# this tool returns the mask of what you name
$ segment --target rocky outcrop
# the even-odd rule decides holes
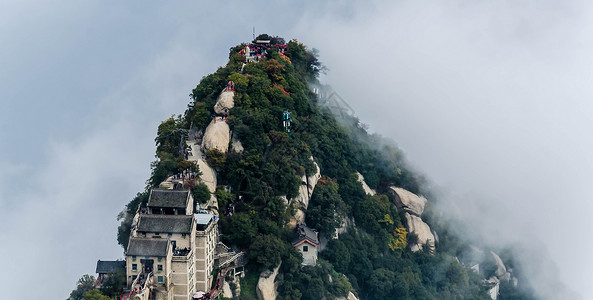
[[[358,181],[362,184],[362,187],[366,194],[373,196],[376,194],[376,191],[372,189],[368,186],[364,180],[364,178],[362,174],[358,172],[357,173],[358,177]]]
[[[241,289],[240,281],[240,277],[236,276],[233,280],[225,280],[223,285],[222,292],[222,296],[226,298],[233,299],[236,295],[240,295]],[[233,286],[230,285],[232,284]]]
[[[219,117],[217,117],[210,123],[206,129],[203,139],[202,148],[206,151],[213,149],[217,149],[223,153],[227,153],[230,139],[230,129],[228,125],[224,120]]]
[[[396,187],[390,187],[390,193],[394,196],[396,205],[398,209],[402,209],[407,212],[413,214],[417,216],[421,216],[424,210],[425,205],[427,201],[425,197],[418,196],[404,189]]]
[[[393,196],[396,207],[404,211],[404,215],[406,219],[408,232],[413,232],[418,236],[418,240],[417,244],[410,244],[411,251],[417,251],[422,249],[426,246],[428,246],[430,251],[434,251],[436,239],[430,227],[420,218],[427,202],[426,198],[414,194],[404,189],[392,186],[388,189]]]
[[[483,281],[486,286],[488,290],[488,294],[492,300],[497,300],[498,298],[500,286],[500,281],[497,277],[493,276],[487,280]]]
[[[296,228],[297,224],[303,224],[305,219],[305,212],[301,209],[297,209],[294,216],[292,216],[288,224],[288,227],[292,229]]]
[[[229,114],[230,109],[234,107],[234,92],[232,91],[228,91],[225,89],[220,95],[214,107],[214,110],[216,114],[221,115],[225,115],[225,116]]]
[[[231,145],[232,151],[236,152],[237,153],[242,153],[244,150],[244,146],[243,148],[242,144],[238,138],[235,134],[232,134],[231,141]]]
[[[261,273],[257,284],[256,291],[259,300],[275,300],[277,297],[277,289],[278,285],[275,281],[276,276],[277,276],[280,265],[273,269],[273,271],[267,270]]]
[[[497,268],[495,272],[496,277],[502,281],[508,282],[511,278],[512,277],[511,273],[507,270],[502,260],[495,252],[491,251],[490,252],[495,262]]]
[[[430,228],[420,217],[411,214],[407,212],[404,215],[406,219],[409,232],[414,232],[418,237],[418,243],[415,245],[410,245],[412,251],[417,251],[423,249],[423,247],[428,246],[434,250],[435,240]]]
[[[295,199],[306,209],[314,189],[317,183],[321,176],[320,173],[320,169],[317,163],[313,161],[314,165],[315,165],[316,171],[313,175],[309,176],[303,175],[301,179],[301,184],[299,188],[299,193]],[[312,156],[310,159],[313,160]]]
[[[490,252],[496,264],[497,268],[495,272],[495,275],[500,278],[500,277],[505,275],[507,272],[506,268],[502,260],[495,252],[491,251]]]
[[[336,228],[335,234],[334,237],[335,238],[337,239],[339,236],[339,234],[345,233],[347,232],[349,227],[354,225],[354,220],[350,219],[349,217],[345,217],[342,221],[342,222],[339,228]]]
[[[353,292],[349,292],[349,293],[347,297],[339,297],[335,299],[337,300],[359,300],[354,294]]]

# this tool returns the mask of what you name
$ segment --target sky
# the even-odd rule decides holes
[[[0,225],[0,256],[6,258],[0,284],[7,299],[28,299],[22,291],[41,292],[49,299],[65,299],[83,273],[94,274],[96,261],[123,258],[123,251],[116,241],[117,216],[127,202],[144,189],[154,157],[156,128],[163,119],[183,112],[190,100],[188,95],[201,78],[227,62],[229,47],[251,40],[252,30],[301,41],[320,52],[320,59],[330,70],[321,79],[331,85],[354,109],[358,117],[374,131],[397,142],[413,166],[431,179],[440,192],[437,202],[446,217],[460,222],[459,234],[497,246],[514,245],[542,299],[587,299],[593,293],[593,256],[589,255],[592,207],[588,192],[593,172],[593,138],[588,129],[593,128],[593,74],[592,5],[585,1],[386,1],[254,1],[250,3],[235,1],[177,1],[173,3],[129,1],[7,1],[0,2]]]

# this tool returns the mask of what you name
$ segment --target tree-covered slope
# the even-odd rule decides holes
[[[361,299],[490,299],[482,282],[483,276],[461,265],[457,257],[465,251],[466,246],[436,215],[424,180],[406,165],[401,151],[379,136],[368,134],[354,117],[336,115],[323,105],[308,86],[315,83],[322,66],[312,50],[294,40],[287,43],[283,55],[274,47],[268,49],[261,61],[245,63],[240,51],[245,45],[230,48],[229,62],[212,74],[205,76],[191,92],[191,101],[183,114],[166,120],[159,126],[156,140],[156,160],[152,165],[152,174],[148,181],[149,188],[158,186],[168,176],[196,166],[185,160],[179,145],[184,143],[187,130],[193,128],[203,132],[215,115],[213,108],[221,91],[230,80],[234,82],[234,107],[230,110],[227,122],[236,138],[241,142],[244,150],[223,152],[213,150],[206,152],[206,159],[217,171],[219,185],[230,186],[230,191],[217,190],[222,242],[249,250],[248,280],[265,269],[272,269],[281,263],[277,278],[279,299],[332,299],[346,296],[351,290]],[[315,188],[306,212],[306,224],[316,229],[328,240],[315,267],[301,266],[302,256],[292,245],[293,231],[288,225],[300,205],[292,200],[298,195],[302,175],[310,176],[317,171],[314,162],[318,163],[322,177]],[[429,198],[425,220],[440,237],[433,250],[412,252],[408,244],[413,244],[418,237],[407,232],[404,212],[397,209],[388,191],[391,186],[400,187],[417,194],[423,194]],[[129,203],[118,232],[118,241],[125,247],[129,236],[130,224],[137,206],[146,204],[147,195],[144,191]],[[240,299],[254,298],[253,281],[244,280]],[[373,196],[366,194],[358,179],[357,171],[363,175],[367,184],[378,193]],[[292,122],[290,133],[283,126],[283,111],[291,112]],[[336,229],[342,225],[346,217],[351,226],[337,238],[332,238]],[[233,203],[234,213],[229,217],[223,213]],[[522,294],[513,299],[524,299]]]

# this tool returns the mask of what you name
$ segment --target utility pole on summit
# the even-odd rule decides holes
[[[253,40],[255,40],[255,26],[253,26]]]

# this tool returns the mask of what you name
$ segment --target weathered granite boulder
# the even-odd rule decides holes
[[[259,300],[275,300],[277,297],[277,289],[278,285],[275,281],[276,276],[277,276],[280,265],[272,271],[266,270],[261,273],[257,284],[256,291]]]
[[[301,179],[301,184],[299,188],[299,192],[295,199],[306,209],[308,206],[309,201],[312,194],[317,183],[321,176],[320,173],[320,169],[317,163],[313,162],[317,171],[312,175],[308,177],[304,174]],[[313,160],[312,156],[310,160]]]
[[[424,210],[425,205],[427,201],[425,197],[418,196],[404,189],[396,187],[390,187],[390,191],[395,199],[395,203],[398,209],[403,209],[408,212],[417,216],[421,216]]]
[[[360,300],[351,292],[350,291],[347,297],[339,297],[335,299],[337,300]]]
[[[216,148],[221,152],[226,153],[228,149],[230,138],[230,129],[227,123],[219,117],[217,117],[207,127],[203,138],[203,142],[202,146],[205,151]]]
[[[230,109],[234,107],[234,92],[232,91],[226,91],[226,88],[220,95],[214,107],[214,110],[216,114],[221,115],[228,115],[229,113]]]
[[[370,195],[373,196],[376,194],[376,191],[372,189],[368,186],[364,180],[364,178],[362,174],[358,172],[357,173],[358,177],[358,181],[362,184],[363,189],[365,192],[365,193]]]
[[[412,251],[417,251],[422,249],[426,245],[434,249],[435,239],[428,224],[427,224],[419,217],[406,212],[404,215],[407,221],[408,232],[414,232],[418,237],[418,245],[410,245]]]
[[[232,134],[231,141],[231,145],[232,151],[236,152],[237,153],[241,153],[244,151],[244,147],[243,147],[241,142],[235,134]]]
[[[506,268],[502,260],[495,252],[491,251],[490,252],[496,264],[497,268],[495,272],[495,275],[501,280],[506,281],[510,280],[510,273],[508,273]]]
[[[500,282],[498,278],[494,276],[493,276],[487,280],[483,281],[486,286],[488,290],[488,294],[492,300],[497,300],[499,294]]]

